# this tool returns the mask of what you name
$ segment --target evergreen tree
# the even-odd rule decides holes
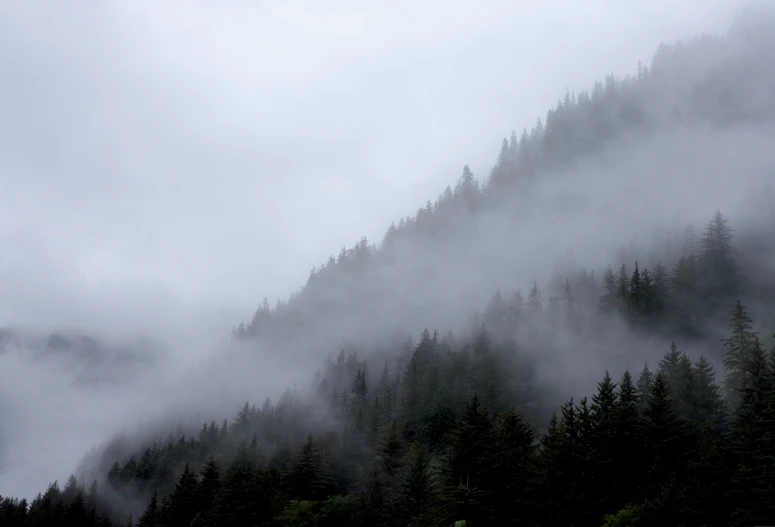
[[[445,510],[449,518],[465,519],[472,522],[483,518],[484,512],[481,504],[487,497],[486,489],[489,485],[488,477],[492,464],[493,426],[489,412],[480,405],[478,397],[475,395],[463,411],[449,435],[448,444],[444,464],[444,494]]]
[[[681,331],[688,334],[694,334],[697,330],[696,315],[698,311],[700,288],[700,268],[695,257],[691,255],[679,260],[673,268],[670,280],[672,294],[671,299],[671,306],[675,314],[676,320]]]
[[[661,315],[665,313],[669,307],[669,302],[671,293],[670,288],[670,277],[665,267],[660,263],[653,269],[652,302],[653,312],[657,315]]]
[[[606,370],[603,380],[598,383],[598,392],[592,398],[591,412],[592,426],[590,442],[591,454],[590,464],[591,474],[588,476],[596,482],[594,503],[589,503],[593,511],[593,516],[601,518],[607,513],[614,512],[616,504],[613,500],[616,494],[616,489],[612,486],[618,483],[620,469],[616,466],[616,450],[618,446],[617,435],[617,429],[620,424],[618,418],[618,403],[616,391],[616,385]]]
[[[691,414],[689,420],[695,429],[700,429],[705,425],[711,426],[717,433],[721,433],[725,428],[726,414],[726,407],[719,387],[716,383],[713,367],[703,355],[692,366]]]
[[[630,278],[626,264],[623,263],[620,268],[616,281],[619,303],[620,308],[624,308],[628,305],[630,298],[630,293],[629,286]]]
[[[405,446],[400,436],[397,423],[393,420],[390,424],[379,446],[377,459],[384,477],[386,490],[389,496],[398,486],[398,480],[403,464]]]
[[[169,506],[166,516],[166,524],[172,526],[188,526],[200,509],[201,503],[199,500],[199,483],[195,473],[191,471],[189,465],[186,464],[184,470],[178,479],[176,486],[170,497]]]
[[[735,259],[736,252],[730,243],[733,237],[732,230],[728,225],[728,221],[718,210],[708,224],[701,243],[702,248],[701,265],[704,279],[709,292],[722,295],[734,294],[737,290],[738,284],[738,268]]]
[[[736,463],[732,477],[731,488],[733,509],[732,518],[732,525],[762,525],[772,522],[775,517],[775,413],[773,409],[773,375],[768,366],[765,355],[756,338],[749,354],[747,370],[748,378],[740,392],[742,396],[735,414],[732,444]]]
[[[310,435],[302,447],[295,462],[290,471],[287,483],[287,491],[290,497],[305,500],[323,500],[332,494],[334,484],[328,463],[320,449]]]
[[[618,396],[615,407],[614,445],[611,449],[612,464],[617,470],[611,485],[611,504],[620,507],[624,504],[631,502],[638,496],[637,490],[647,467],[645,463],[645,446],[644,427],[639,408],[640,401],[629,371],[625,371],[619,384]],[[647,385],[651,387],[651,380]],[[652,398],[648,397],[647,402]]]
[[[729,504],[728,493],[730,486],[730,474],[728,468],[728,460],[731,454],[724,445],[723,438],[710,421],[703,421],[698,430],[697,454],[689,459],[687,468],[688,492],[687,501],[689,502],[687,523],[712,527],[727,527],[729,514]]]
[[[160,527],[162,524],[157,494],[158,493],[154,492],[149,503],[144,512],[140,517],[138,523],[138,527]]]
[[[644,366],[640,373],[636,386],[636,391],[639,407],[642,411],[648,406],[651,399],[651,395],[653,384],[654,376],[649,368],[647,363],[644,363]]]
[[[534,439],[536,435],[536,430],[514,411],[514,408],[501,415],[494,437],[493,452],[493,460],[490,484],[492,491],[487,508],[490,516],[499,525],[532,525],[531,519],[536,517],[535,494],[537,481]]]
[[[517,290],[512,296],[509,306],[512,327],[515,327],[521,322],[524,315],[525,305],[525,300],[520,290]]]
[[[429,520],[434,511],[436,496],[435,484],[430,467],[430,456],[426,445],[421,442],[415,442],[410,449],[407,469],[394,515],[401,525],[423,525],[425,521]]]
[[[675,341],[672,341],[669,350],[659,362],[657,372],[663,376],[678,414],[684,419],[689,420],[692,413],[692,393],[694,381],[692,372],[691,363],[683,352],[678,351]]]
[[[740,403],[740,391],[745,389],[749,382],[751,363],[751,354],[758,339],[752,327],[752,320],[748,314],[744,305],[738,299],[731,312],[731,320],[730,324],[731,332],[730,337],[721,340],[725,348],[723,359],[725,374],[724,387],[728,398],[733,408]]]
[[[220,488],[220,467],[215,458],[211,456],[204,468],[201,474],[201,480],[198,489],[198,509],[203,513],[204,518],[208,518],[212,510],[214,502]]]
[[[475,336],[472,349],[472,363],[473,387],[482,404],[491,408],[498,408],[502,400],[501,388],[503,384],[500,378],[501,372],[496,356],[492,349],[492,343],[486,328],[482,326]]]
[[[227,526],[250,525],[266,521],[271,513],[270,505],[274,500],[272,492],[278,490],[271,486],[269,476],[254,464],[254,460],[245,447],[241,447],[235,458],[224,472],[222,476],[220,488],[216,495],[213,505],[212,520],[214,524]]]
[[[542,299],[541,294],[536,282],[534,281],[529,293],[528,298],[528,310],[534,320],[538,318],[542,312]]]
[[[619,291],[614,273],[612,268],[608,267],[603,276],[604,293],[600,300],[601,306],[604,312],[609,313],[615,310],[619,304]]]
[[[628,308],[631,313],[640,313],[642,310],[642,300],[643,287],[641,281],[641,275],[639,271],[638,263],[636,262],[629,284],[627,302]]]
[[[643,490],[646,496],[659,501],[664,509],[660,514],[672,518],[683,505],[673,501],[665,502],[665,490],[673,488],[676,478],[682,477],[691,447],[690,438],[684,421],[680,419],[664,377],[658,373],[654,378],[650,399],[644,413],[644,430],[650,464],[647,476],[644,481]],[[670,499],[679,500],[678,494],[667,494]]]

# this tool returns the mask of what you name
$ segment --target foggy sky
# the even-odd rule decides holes
[[[0,319],[3,323],[138,326],[203,314],[229,324],[248,317],[261,297],[284,298],[303,283],[311,267],[363,235],[378,242],[391,220],[410,213],[456,179],[466,162],[483,179],[492,167],[502,136],[533,123],[567,90],[581,90],[611,71],[619,75],[634,72],[639,59],[648,64],[657,44],[705,31],[723,31],[738,1],[713,1],[699,10],[695,2],[661,2],[623,7],[617,2],[570,3],[472,2],[376,3],[338,2],[323,9],[313,2],[178,2],[0,2],[0,67],[5,79],[0,86],[0,270]]]
[[[457,178],[466,163],[484,180],[497,157],[502,137],[533,123],[568,90],[582,90],[612,71],[619,76],[636,71],[638,60],[648,64],[659,42],[725,30],[739,1],[655,2],[648,4],[492,1],[483,6],[470,2],[341,2],[321,8],[317,2],[183,1],[0,2],[0,205],[0,325],[72,326],[95,332],[167,331],[178,357],[204,357],[229,325],[250,317],[261,297],[284,298],[302,285],[310,269],[363,235],[378,242],[390,222],[411,213]],[[35,463],[0,479],[0,492],[31,496],[54,478],[64,478],[84,451],[149,405],[169,371],[169,366],[130,389],[96,392],[80,388],[51,368],[28,369],[25,378],[0,373],[0,408],[16,407],[12,423],[19,426],[11,451],[56,434],[60,449],[35,456]],[[271,375],[276,390],[293,381],[269,369],[247,375],[258,386]],[[0,363],[8,373],[23,371],[16,358]]]

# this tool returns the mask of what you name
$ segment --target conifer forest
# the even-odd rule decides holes
[[[710,527],[775,525],[775,93],[775,16],[761,13],[740,17],[726,34],[663,44],[629,77],[608,76],[584,91],[564,93],[536,124],[504,138],[491,172],[480,178],[466,165],[455,182],[411,215],[392,223],[378,243],[364,238],[312,269],[306,284],[285,300],[259,302],[253,316],[235,324],[219,361],[261,370],[274,355],[307,366],[279,397],[247,401],[224,412],[203,412],[146,426],[133,437],[118,436],[86,455],[69,479],[51,482],[33,498],[0,495],[0,527],[170,527],[349,526]],[[741,180],[752,181],[742,212],[725,210],[697,174],[690,202],[670,195],[683,170],[680,159],[706,155],[709,171],[731,155]],[[583,207],[610,207],[609,230],[601,234],[573,214]],[[611,236],[621,210],[649,217],[638,231]],[[556,262],[535,276],[518,273],[520,260]],[[704,211],[698,221],[673,221],[682,208]],[[538,222],[551,222],[540,231],[545,244],[526,243]],[[195,389],[209,395],[220,389],[204,375]],[[736,130],[748,130],[738,143],[723,139]],[[660,160],[648,157],[659,142]]]

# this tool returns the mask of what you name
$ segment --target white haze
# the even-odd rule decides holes
[[[658,43],[726,28],[738,1],[660,2],[625,6],[616,2],[430,2],[327,3],[324,10],[311,2],[79,1],[55,3],[0,1],[0,203],[0,326],[21,326],[42,333],[66,327],[111,340],[149,334],[166,353],[147,372],[112,388],[82,385],[56,361],[32,361],[22,349],[0,356],[0,462],[1,495],[32,496],[52,480],[66,477],[83,453],[120,427],[186,405],[194,382],[186,371],[205,360],[238,320],[249,318],[261,297],[285,297],[303,283],[310,268],[363,235],[377,242],[391,221],[410,213],[455,180],[467,162],[481,178],[491,169],[502,137],[531,124],[568,89],[581,90],[610,73],[633,73],[639,60],[648,63]],[[260,369],[213,370],[212,362],[203,362],[216,382],[198,395],[214,414],[236,401],[274,395],[318,366],[324,350],[321,357],[267,360]],[[750,148],[731,160],[716,148],[705,158],[714,182],[712,206],[737,208],[744,189],[728,185],[723,168],[737,161],[759,162],[761,133],[745,129],[731,138],[711,137],[682,142],[685,157],[715,141]],[[631,233],[631,225],[652,216],[654,209],[605,210],[608,198],[643,189],[606,186],[574,226],[581,232]],[[530,231],[545,248],[527,239],[522,244],[544,254],[513,275],[522,277],[554,260],[552,233],[562,225],[543,224],[546,229]],[[643,179],[662,185],[678,184],[671,173],[648,174],[651,143],[639,151]],[[684,200],[679,191],[655,220],[669,223]],[[712,210],[687,206],[684,218],[705,220]],[[626,213],[612,231],[604,228],[610,217]],[[662,138],[667,149],[676,138]]]

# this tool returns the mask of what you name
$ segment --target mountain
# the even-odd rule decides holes
[[[224,368],[187,383],[186,389],[209,398],[285,358],[303,383],[274,400],[246,402],[232,420],[209,421],[193,429],[188,421],[117,438],[90,454],[63,487],[55,483],[30,503],[11,498],[0,499],[1,525],[129,525],[211,525],[452,525],[461,520],[467,525],[760,525],[775,522],[775,427],[775,347],[768,351],[775,322],[775,158],[771,146],[775,121],[775,14],[762,12],[741,17],[724,37],[704,36],[658,49],[650,65],[621,80],[611,75],[588,91],[565,95],[534,127],[504,140],[491,174],[479,181],[467,166],[455,185],[389,229],[379,246],[364,239],[312,271],[305,287],[273,308],[264,300],[251,320],[234,328],[234,341],[211,360]]]
[[[454,187],[448,187],[434,202],[428,201],[415,215],[390,226],[379,246],[364,239],[312,271],[306,285],[288,300],[261,304],[252,319],[236,327],[236,334],[284,348],[279,342],[293,340],[292,349],[338,347],[343,338],[381,334],[397,327],[415,334],[425,327],[460,327],[471,313],[485,305],[497,289],[506,295],[520,288],[524,294],[535,279],[546,296],[560,296],[566,279],[594,269],[599,280],[607,267],[643,261],[650,265],[675,263],[682,254],[683,228],[691,222],[701,231],[719,207],[734,220],[739,242],[754,228],[766,233],[774,218],[772,183],[766,186],[773,172],[772,159],[765,153],[775,111],[770,88],[775,78],[775,66],[767,57],[773,38],[760,27],[742,22],[726,38],[704,37],[659,48],[650,67],[639,67],[637,76],[617,79],[611,75],[588,91],[565,95],[534,128],[504,139],[496,164],[486,180],[478,181],[467,167]],[[755,193],[765,209],[751,215],[749,193]],[[758,260],[772,261],[771,245],[764,244]],[[570,260],[552,261],[570,252]],[[772,280],[762,285],[773,292]]]

